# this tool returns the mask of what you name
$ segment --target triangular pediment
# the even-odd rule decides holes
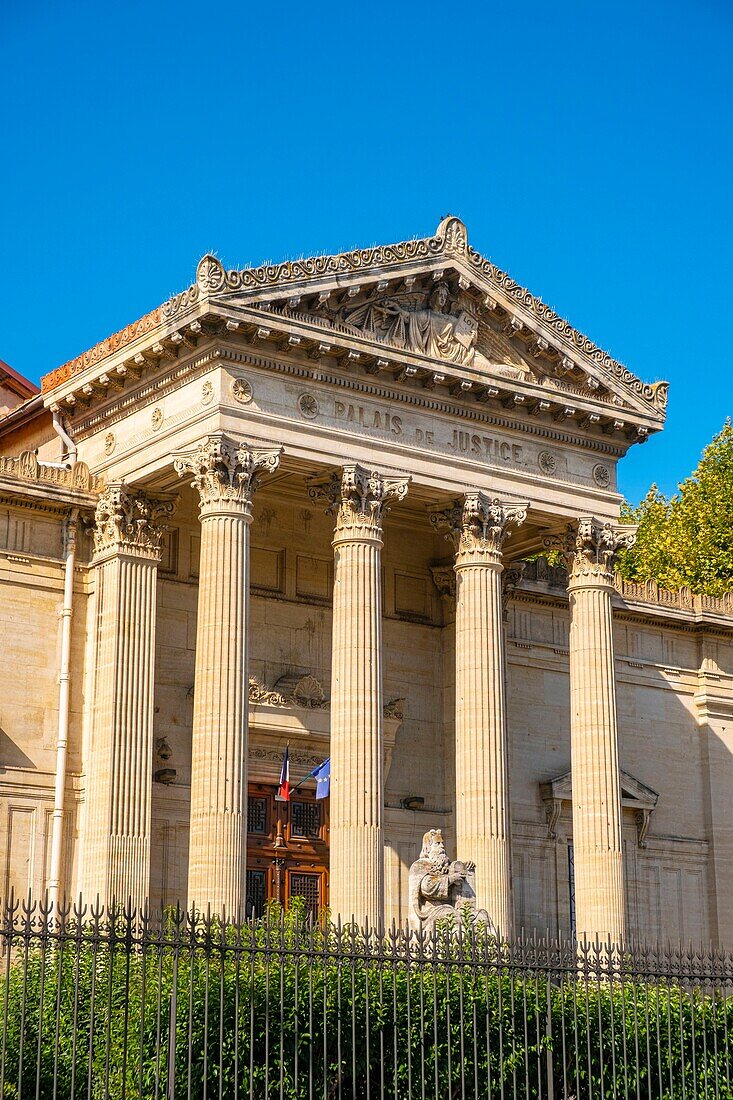
[[[645,848],[651,816],[658,803],[658,793],[621,768],[619,772],[622,807],[633,812],[637,835],[637,843],[640,848]],[[554,839],[557,834],[556,829],[562,812],[563,804],[572,801],[572,771],[567,772],[539,784],[541,798],[545,802],[548,837]]]
[[[434,237],[242,270],[227,270],[214,255],[206,255],[198,265],[196,283],[140,320],[43,378],[45,395],[83,374],[82,394],[61,395],[61,401],[82,400],[106,385],[104,368],[97,379],[94,368],[112,361],[115,371],[134,371],[136,365],[178,356],[192,342],[225,328],[255,342],[273,342],[317,359],[321,345],[350,366],[357,362],[370,373],[379,373],[386,364],[397,380],[408,379],[423,387],[447,386],[450,392],[558,419],[573,419],[611,434],[624,433],[632,442],[663,426],[667,393],[666,383],[646,385],[469,246],[465,224],[451,216],[442,220]]]
[[[662,423],[668,390],[665,383],[645,384],[469,246],[465,225],[454,216],[442,220],[434,237],[356,251],[337,256],[319,257],[240,271],[226,271],[214,256],[203,257],[197,272],[197,290],[224,306],[257,308],[261,312],[331,331],[420,356],[434,363],[474,369],[487,378],[506,377],[537,383],[552,393],[597,401],[617,408],[652,414]]]
[[[621,769],[620,773],[621,797],[622,805],[634,809],[651,811],[655,808],[659,797],[658,793],[627,772]],[[572,801],[572,772],[568,771],[552,779],[540,784],[541,794],[544,800],[552,799],[562,801]]]

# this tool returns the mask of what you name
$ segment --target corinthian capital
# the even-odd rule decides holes
[[[480,491],[466,494],[462,505],[458,500],[448,509],[431,512],[430,519],[435,529],[446,529],[446,537],[452,540],[456,548],[458,564],[465,557],[478,553],[484,558],[499,563],[503,544],[511,529],[524,522],[529,505],[525,503],[505,503]]]
[[[177,456],[174,460],[174,468],[179,476],[193,475],[192,486],[200,493],[200,515],[230,506],[251,516],[252,496],[262,477],[278,468],[282,447],[275,450],[259,450],[221,435],[211,435],[195,451]]]
[[[358,529],[376,535],[380,535],[382,518],[385,512],[389,510],[389,501],[405,499],[411,478],[390,478],[353,463],[326,478],[314,479],[309,485],[309,496],[315,501],[326,501],[326,511],[337,514],[336,531],[353,531]]]
[[[167,527],[165,520],[174,512],[176,500],[163,500],[151,497],[142,491],[136,491],[120,482],[110,484],[99,497],[96,508],[93,535],[95,558],[108,552],[130,554],[160,560],[160,550],[162,537]]]
[[[620,549],[631,547],[636,542],[636,525],[614,525],[608,522],[603,523],[590,517],[582,517],[575,523],[568,524],[566,530],[560,534],[547,537],[544,541],[546,548],[558,550],[565,555],[570,582],[587,579],[612,583],[614,558]]]

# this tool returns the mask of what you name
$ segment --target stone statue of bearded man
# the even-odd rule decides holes
[[[412,864],[409,874],[409,890],[410,894],[409,915],[410,924],[414,929],[430,932],[439,920],[449,918],[457,925],[479,923],[490,925],[489,917],[485,910],[477,910],[473,885],[474,864],[448,860],[441,830],[431,829],[424,834],[422,848],[419,859]]]

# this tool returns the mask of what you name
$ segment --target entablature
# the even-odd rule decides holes
[[[585,440],[611,446],[620,456],[633,442],[642,442],[658,427],[653,416],[632,407],[613,404],[580,387],[523,372],[501,373],[501,367],[482,369],[460,364],[451,364],[411,350],[377,346],[367,336],[329,331],[327,341],[313,324],[285,314],[267,314],[257,307],[210,304],[206,314],[180,329],[157,335],[74,377],[71,382],[45,395],[46,404],[69,417],[74,435],[124,405],[123,397],[133,403],[139,396],[159,391],[203,368],[221,355],[250,352],[267,364],[299,364],[311,378],[326,370],[341,377],[347,387],[359,382],[399,388],[402,395],[431,396],[463,415],[486,412],[495,417],[512,417],[515,423],[543,423],[549,430],[557,426]]]

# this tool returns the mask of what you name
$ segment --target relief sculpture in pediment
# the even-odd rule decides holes
[[[366,335],[397,348],[464,366],[488,367],[497,365],[494,356],[490,359],[478,348],[480,326],[474,302],[470,298],[461,296],[455,302],[447,282],[441,281],[427,293],[420,291],[374,297],[360,303],[344,307],[330,313],[329,320],[358,335]],[[501,358],[506,366],[513,366],[522,374],[529,370],[518,356],[504,354]]]
[[[345,311],[342,322],[362,333],[366,332],[399,348],[466,365],[472,363],[475,356],[478,321],[465,309],[451,314],[450,290],[446,282],[439,282],[428,297],[405,294],[373,300]]]

